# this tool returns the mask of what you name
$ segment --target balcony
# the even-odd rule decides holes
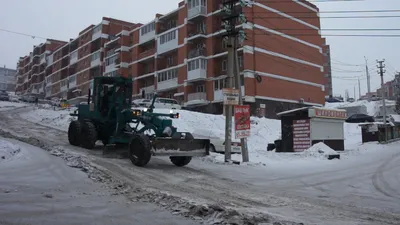
[[[76,75],[72,75],[74,76],[70,76],[68,79],[69,85],[69,89],[76,87]]]
[[[92,41],[97,39],[101,37],[102,35],[102,27],[103,26],[100,25],[96,26],[94,29],[93,27]]]
[[[176,29],[172,31],[170,31],[168,32],[159,36],[157,41],[158,43],[157,53],[160,54],[176,49],[178,46],[178,30]]]
[[[178,85],[178,79],[176,78],[172,79],[163,81],[157,83],[157,90],[159,91],[171,89],[176,88]]]
[[[207,60],[202,58],[198,58],[200,59],[193,60],[188,62],[188,67],[187,65],[188,71],[187,80],[190,81],[195,81],[205,79],[207,78]]]
[[[62,92],[68,90],[68,82],[69,82],[68,78],[63,80],[59,83],[61,83],[60,86],[60,92]]]
[[[194,49],[190,51],[189,51],[188,56],[189,60],[191,58],[194,58],[202,56],[206,56],[206,49],[204,48],[197,48],[199,49]]]
[[[152,23],[145,25],[140,29],[139,42],[139,44],[141,44],[149,41],[155,39],[156,34],[155,29],[155,22],[152,22]]]
[[[70,65],[71,65],[77,62],[78,60],[78,51],[74,51],[76,52],[72,52],[70,55]]]
[[[218,89],[220,90],[214,90],[214,101],[223,101],[223,93],[222,89]],[[242,97],[243,96],[245,96],[245,90],[244,86],[241,86]]]
[[[98,51],[94,53],[91,56],[91,67],[95,67],[100,65],[101,63],[101,51]]]
[[[141,94],[143,90],[145,93],[153,93],[155,90],[155,86],[153,85],[149,86],[141,88],[140,87],[140,92]]]
[[[46,63],[46,55],[44,54],[43,53],[40,57],[40,64],[42,64]]]
[[[204,92],[198,92],[196,93],[189,93],[188,96],[188,100],[185,104],[184,102],[184,106],[204,105],[209,104],[209,101],[207,99],[207,94]]]
[[[156,49],[154,47],[153,49],[147,50],[143,52],[139,53],[138,58],[138,60],[154,55],[156,53]]]
[[[198,5],[195,4],[200,2],[197,0],[189,0],[188,3],[188,19],[192,19],[199,16],[203,16],[206,17],[207,15],[207,8],[205,5],[205,4],[204,0],[201,1],[201,4]]]

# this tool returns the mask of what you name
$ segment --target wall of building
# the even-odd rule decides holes
[[[13,91],[15,90],[16,78],[16,70],[7,68],[5,66],[2,68],[0,68],[0,90]]]

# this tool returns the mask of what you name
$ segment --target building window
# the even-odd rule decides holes
[[[226,82],[225,84],[226,79],[217,79],[219,80],[215,80],[214,83],[214,90],[220,90],[224,88],[225,88]]]
[[[155,22],[153,22],[151,23],[146,25],[141,28],[141,34],[142,36],[146,34],[155,30]]]
[[[97,26],[93,28],[93,33],[101,32],[102,28],[102,26],[100,25]]]
[[[204,93],[205,91],[205,85],[203,84],[204,85],[200,85],[196,86],[196,92],[199,93]]]
[[[172,31],[161,36],[160,39],[160,44],[163,44],[172,40],[175,40],[176,38],[176,30]]]
[[[169,56],[167,59],[167,64],[168,66],[172,66],[174,63],[174,57],[173,56]]]
[[[243,56],[238,56],[238,61],[240,69],[241,68],[243,68]]]
[[[227,60],[223,60],[222,63],[222,71],[226,71],[227,69]]]
[[[205,59],[198,59],[188,62],[188,71],[196,70],[201,68],[202,69],[206,69],[207,67],[207,60]]]
[[[177,78],[178,70],[179,69],[173,69],[171,70],[170,70],[158,73],[158,82],[161,82],[171,80]]]

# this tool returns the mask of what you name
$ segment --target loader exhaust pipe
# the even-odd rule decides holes
[[[89,87],[88,92],[88,100],[87,101],[88,105],[90,105],[91,95],[91,90]]]

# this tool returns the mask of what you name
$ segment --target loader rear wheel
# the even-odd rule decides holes
[[[74,146],[79,146],[80,144],[81,129],[81,125],[80,121],[74,120],[75,121],[71,121],[71,122],[68,129],[68,139],[70,144]]]
[[[137,166],[142,167],[146,165],[150,161],[151,157],[151,151],[152,147],[151,144],[149,137],[143,134],[134,134],[134,135],[131,139],[129,145],[129,157],[132,163]]]
[[[93,149],[95,146],[97,139],[97,131],[95,126],[92,122],[88,121],[87,121],[82,124],[81,139],[81,146],[86,149]]]
[[[192,157],[188,156],[171,156],[170,159],[173,164],[179,167],[182,167],[188,165],[192,159]]]

